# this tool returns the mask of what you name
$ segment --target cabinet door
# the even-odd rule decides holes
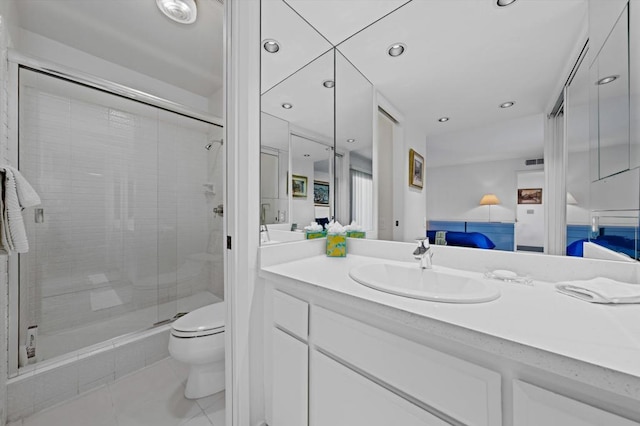
[[[308,417],[308,349],[307,345],[276,328],[272,328],[273,350],[272,405],[273,412],[272,417],[274,426],[302,426],[307,425]]]
[[[577,401],[515,379],[514,384],[514,419],[513,424],[519,426],[640,426],[637,423]]]
[[[443,426],[449,424],[431,414],[343,365],[316,351],[312,351],[311,359],[310,410],[311,408],[310,426],[387,426],[391,425],[414,426]]]
[[[600,179],[629,169],[629,123],[629,69],[628,14],[626,8],[605,43],[597,59],[598,71],[598,76],[596,81],[598,92],[599,153]],[[616,79],[608,83],[600,84],[612,78]]]

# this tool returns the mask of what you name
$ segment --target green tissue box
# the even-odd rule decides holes
[[[347,233],[347,237],[354,238],[366,238],[366,232],[364,231],[350,231],[348,232]]]
[[[346,234],[327,234],[326,253],[328,257],[346,257]]]
[[[326,235],[326,230],[322,230],[324,231],[305,231],[306,239],[311,239],[324,238]]]

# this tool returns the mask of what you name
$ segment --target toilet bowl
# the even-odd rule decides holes
[[[169,353],[174,359],[189,365],[189,373],[185,389],[185,397],[189,399],[197,399],[225,390],[225,373],[224,362],[225,354],[224,345],[226,308],[225,303],[217,303],[194,310],[173,322],[169,342]]]

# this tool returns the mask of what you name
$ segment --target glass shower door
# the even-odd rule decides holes
[[[223,299],[222,217],[214,212],[222,202],[223,150],[220,127],[198,120],[27,69],[20,69],[19,128],[19,169],[41,197],[42,204],[24,216],[30,251],[19,256],[19,289],[18,352],[24,353],[32,335],[37,334],[36,358],[28,359],[23,365],[54,358],[150,327],[159,322]]]

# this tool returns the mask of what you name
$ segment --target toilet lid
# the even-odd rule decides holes
[[[223,302],[205,306],[190,312],[176,320],[172,325],[173,330],[182,332],[193,333],[211,330],[220,328],[224,328],[226,313],[226,304]]]

